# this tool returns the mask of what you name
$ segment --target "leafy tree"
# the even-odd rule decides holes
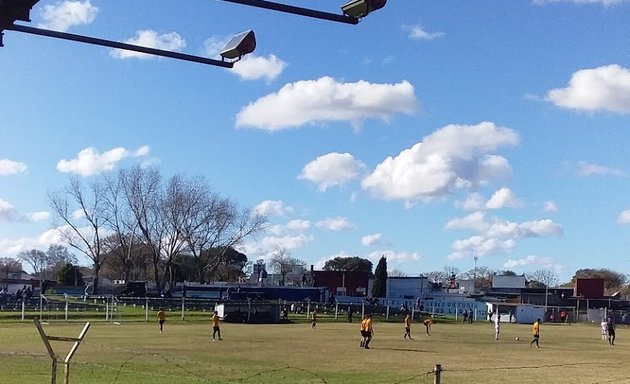
[[[16,273],[20,273],[22,270],[22,266],[21,262],[16,259],[9,257],[2,257],[0,260],[0,276],[4,279],[4,284],[0,288],[6,288],[7,283],[9,278],[11,274]]]
[[[375,279],[372,288],[372,297],[386,297],[386,284],[388,275],[387,272],[387,260],[385,256],[382,256],[379,261],[376,267],[374,275],[375,275]]]
[[[223,256],[219,256],[220,263],[215,270],[213,275],[214,279],[220,281],[235,282],[239,281],[240,278],[245,276],[244,269],[248,262],[246,254],[236,251],[234,248],[230,247],[226,250],[219,248],[210,251]]]
[[[372,271],[373,265],[370,260],[357,257],[336,257],[332,259],[325,262],[323,269],[330,271],[337,271],[352,272],[356,271],[367,272],[369,276],[372,276]]]
[[[589,268],[585,269],[580,269],[576,271],[571,281],[574,283],[579,278],[596,278],[603,279],[605,283],[605,288],[608,290],[616,289],[623,286],[627,281],[627,275],[603,268],[601,269],[592,269]]]
[[[61,285],[66,286],[81,286],[84,284],[83,280],[83,276],[78,267],[70,263],[66,263],[63,267],[60,268],[56,275],[57,280]]]
[[[499,276],[509,276],[513,277],[518,276],[515,271],[509,270],[505,270],[503,271],[498,271],[497,274]]]

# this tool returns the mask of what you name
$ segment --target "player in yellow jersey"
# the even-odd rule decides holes
[[[408,312],[406,316],[404,319],[404,325],[405,333],[403,337],[403,339],[405,339],[409,338],[409,340],[413,340],[410,333],[411,329],[411,316]]]
[[[219,323],[220,319],[217,311],[214,311],[214,313],[212,317],[212,325],[213,329],[212,340],[215,341],[217,336],[218,336],[218,340],[222,340],[221,336]]]
[[[364,348],[366,339],[367,337],[367,320],[368,316],[369,315],[365,314],[360,324],[360,329],[361,337],[360,348]]]
[[[364,350],[365,349],[370,349],[369,344],[371,342],[373,334],[373,328],[372,324],[373,324],[372,316],[370,313],[366,318],[364,327],[365,329],[365,341],[363,345]]]
[[[162,308],[160,308],[156,316],[159,324],[159,327],[160,333],[163,333],[163,325],[166,319],[166,315],[164,309]]]
[[[531,346],[535,343],[537,348],[539,348],[540,327],[540,319],[537,319],[533,324],[532,329],[533,339],[530,343],[530,347]]]

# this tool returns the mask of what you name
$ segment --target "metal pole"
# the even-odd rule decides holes
[[[186,297],[182,296],[181,311],[181,320],[184,321],[185,319],[185,298]]]
[[[145,321],[148,322],[149,320],[149,315],[148,304],[149,300],[148,297],[145,297]]]
[[[386,319],[389,320],[389,316],[390,308],[389,301],[388,304],[386,308]]]
[[[361,318],[363,319],[365,316],[365,301],[363,301],[362,304],[362,313]]]
[[[25,298],[23,295],[22,300],[22,306],[21,317],[21,321],[24,322],[25,318]]]
[[[20,32],[49,37],[67,40],[125,50],[133,51],[153,55],[166,57],[227,68],[233,68],[233,62],[227,62],[201,57],[175,52],[140,46],[91,37],[43,29],[22,25],[13,24],[6,27],[6,29]]]
[[[68,310],[69,306],[68,297],[66,297],[65,308],[65,322],[69,321],[68,320]]]
[[[434,380],[434,384],[441,384],[441,375],[442,369],[441,364],[436,364],[434,370],[435,375]]]
[[[336,303],[335,308],[335,320],[339,319],[338,318],[338,303]]]
[[[223,0],[223,1],[261,8],[308,17],[350,24],[358,24],[359,19],[353,17],[325,12],[306,8],[302,8],[263,0]]]

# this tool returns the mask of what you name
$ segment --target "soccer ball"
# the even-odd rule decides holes
[[[515,337],[515,340],[518,341],[519,341],[519,337]]]

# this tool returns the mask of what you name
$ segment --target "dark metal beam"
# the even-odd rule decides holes
[[[287,13],[325,20],[356,25],[360,19],[340,14],[329,13],[311,9],[299,7],[262,0],[221,0],[228,2],[261,8]]]
[[[7,27],[5,29],[37,35],[62,39],[103,46],[119,49],[133,51],[147,54],[172,58],[187,61],[216,66],[227,68],[233,68],[233,63],[175,52],[129,44],[86,36],[67,33],[14,24]]]

